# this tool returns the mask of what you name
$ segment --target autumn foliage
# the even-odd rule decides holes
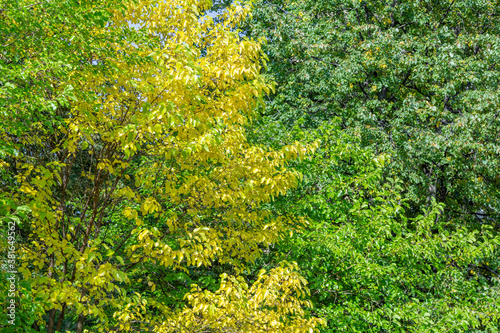
[[[91,327],[91,331],[154,329],[161,332],[193,332],[208,326],[214,331],[222,331],[226,326],[247,327],[249,332],[304,331],[313,328],[322,321],[304,318],[305,281],[296,275],[296,266],[285,266],[261,275],[250,288],[242,278],[223,277],[216,294],[194,291],[186,296],[188,308],[178,310],[168,309],[154,293],[156,286],[150,275],[159,269],[189,272],[194,266],[227,265],[236,273],[252,262],[290,226],[305,222],[291,215],[274,216],[260,206],[297,185],[298,174],[286,168],[287,160],[304,157],[314,147],[294,144],[275,151],[246,142],[244,128],[257,107],[263,92],[270,92],[270,86],[261,75],[263,57],[259,42],[238,36],[237,23],[249,13],[248,5],[232,5],[219,23],[204,14],[211,4],[207,1],[124,1],[116,5],[84,1],[64,3],[67,7],[51,3],[10,4],[1,14],[11,29],[21,14],[41,15],[36,25],[2,32],[7,43],[25,33],[30,38],[53,38],[60,49],[54,54],[47,53],[44,42],[21,45],[14,43],[2,59],[13,64],[4,68],[10,76],[1,91],[4,115],[1,133],[3,149],[3,174],[8,185],[2,193],[7,215],[21,205],[31,211],[20,221],[19,270],[30,286],[20,291],[21,303],[33,298],[37,304],[28,323],[16,324],[54,332],[67,327],[81,333]],[[77,10],[70,18],[49,18],[57,10]],[[25,103],[30,97],[22,90],[40,88],[36,103]],[[31,65],[33,77],[41,81],[33,83],[23,70]],[[132,279],[142,282],[137,291],[129,288]],[[11,58],[22,52],[22,61]],[[223,315],[229,322],[219,320]]]
[[[377,332],[497,332],[500,327],[499,151],[498,83],[499,41],[498,0],[451,1],[231,0],[64,0],[58,1],[0,0],[0,225],[6,237],[0,239],[0,275],[0,332],[155,332],[159,333],[232,332],[244,333]]]

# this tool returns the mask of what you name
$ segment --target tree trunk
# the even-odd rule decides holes
[[[78,318],[77,324],[76,333],[82,333],[83,331],[83,323],[85,318],[83,314],[80,314]]]

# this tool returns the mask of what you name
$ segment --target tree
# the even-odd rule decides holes
[[[429,208],[422,207],[419,215],[414,218],[407,218],[408,198],[403,195],[403,184],[401,180],[388,177],[384,169],[391,160],[386,154],[375,155],[370,149],[361,147],[338,123],[324,123],[316,130],[301,131],[298,125],[291,134],[277,123],[264,119],[251,137],[279,146],[293,137],[305,142],[321,138],[322,142],[312,158],[293,163],[292,166],[303,174],[302,185],[270,204],[276,215],[284,211],[305,217],[311,222],[304,230],[282,240],[276,244],[268,257],[264,258],[270,267],[282,260],[296,260],[304,277],[308,280],[315,312],[329,322],[322,332],[495,332],[500,324],[499,304],[500,288],[500,238],[491,225],[483,224],[480,230],[462,225],[458,219],[437,218],[445,207],[434,202]]]
[[[261,75],[261,48],[255,40],[239,37],[237,25],[248,14],[249,5],[234,4],[226,10],[220,23],[203,14],[211,7],[210,1],[124,1],[119,3],[80,1],[30,3],[9,1],[0,14],[7,23],[0,32],[2,45],[9,45],[2,55],[2,118],[1,139],[3,175],[2,196],[5,217],[19,206],[28,205],[29,216],[20,218],[18,235],[20,272],[31,287],[21,290],[21,303],[30,298],[37,306],[29,323],[17,323],[20,330],[72,331],[147,330],[190,332],[209,327],[213,331],[244,327],[249,332],[307,332],[323,322],[307,315],[302,308],[311,305],[303,299],[308,289],[293,265],[283,264],[267,274],[262,272],[250,288],[241,278],[223,276],[217,292],[198,292],[196,286],[187,297],[187,307],[176,310],[165,307],[153,281],[156,272],[182,270],[188,274],[197,267],[219,264],[236,273],[260,256],[261,250],[277,240],[283,232],[305,222],[291,214],[272,215],[262,205],[297,185],[299,174],[285,167],[289,160],[305,156],[314,146],[295,143],[278,150],[248,144],[243,127],[253,115],[263,93],[271,88]]]
[[[328,0],[312,1],[262,0],[256,7],[253,18],[245,28],[249,36],[268,39],[265,51],[269,58],[269,73],[278,84],[278,89],[269,102],[268,113],[291,128],[300,117],[304,119],[303,127],[314,128],[324,121],[337,117],[341,118],[343,129],[361,138],[361,147],[371,147],[376,152],[391,152],[392,162],[387,165],[392,175],[402,179],[413,208],[406,212],[415,218],[421,205],[430,205],[432,200],[446,204],[445,215],[469,222],[484,222],[497,224],[500,205],[498,169],[500,159],[498,72],[499,55],[499,7],[497,1],[481,0],[467,1],[332,1]]]
[[[407,1],[403,2],[365,1],[321,1],[260,1],[245,28],[247,36],[267,38],[264,50],[269,58],[267,75],[278,82],[276,93],[270,96],[258,125],[251,129],[251,139],[276,148],[298,139],[302,141],[323,140],[313,158],[291,165],[303,174],[301,186],[271,204],[273,210],[291,212],[306,217],[311,223],[305,230],[278,243],[267,261],[295,260],[309,282],[315,311],[329,321],[325,332],[444,332],[497,331],[499,326],[498,305],[499,281],[497,205],[498,185],[494,169],[478,171],[485,165],[497,165],[498,121],[490,96],[497,94],[496,56],[497,25],[472,24],[466,17],[495,22],[497,6],[494,2],[455,2]],[[468,74],[473,83],[462,89],[458,88]],[[464,40],[479,44],[474,53]],[[476,223],[479,211],[490,217]],[[451,63],[448,52],[464,61]],[[442,151],[432,145],[439,142]],[[453,32],[458,25],[461,33]]]

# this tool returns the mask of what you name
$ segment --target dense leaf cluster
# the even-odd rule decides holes
[[[446,332],[497,331],[500,326],[498,306],[499,251],[498,224],[500,124],[498,108],[499,6],[495,1],[299,1],[261,0],[255,8],[252,20],[246,22],[245,30],[250,37],[267,39],[263,49],[269,57],[267,75],[277,83],[276,93],[268,96],[259,124],[250,130],[252,140],[277,148],[295,139],[323,141],[313,158],[294,165],[304,176],[301,186],[273,204],[275,211],[292,211],[308,218],[311,224],[307,230],[278,244],[270,261],[284,259],[297,261],[310,284],[316,310],[328,320],[327,332]]]
[[[500,127],[498,86],[500,81],[498,66],[500,59],[499,21],[500,7],[496,1],[346,1],[342,0],[298,1],[276,1],[261,1],[256,7],[253,20],[246,26],[249,36],[267,38],[265,51],[269,58],[269,73],[277,83],[278,89],[269,104],[268,112],[289,128],[303,118],[303,127],[314,128],[324,121],[339,116],[343,130],[361,138],[361,147],[371,147],[376,152],[392,152],[391,173],[403,180],[415,215],[419,207],[433,199],[446,204],[445,215],[458,217],[468,222],[487,221],[496,223],[500,212],[499,181]]]
[[[13,226],[14,232],[0,241],[1,332],[252,332],[498,332],[500,328],[500,121],[499,116],[500,4],[493,0],[446,1],[428,0],[259,0],[244,2],[225,0],[16,1],[0,0],[0,224],[3,233]],[[9,317],[8,304],[16,304],[15,318]],[[15,293],[11,292],[12,271],[17,277]]]

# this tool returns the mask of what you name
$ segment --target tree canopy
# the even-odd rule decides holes
[[[291,0],[213,1],[207,0],[66,0],[60,1],[0,0],[0,211],[2,268],[0,272],[1,332],[252,332],[497,332],[500,328],[500,201],[499,37],[499,2],[491,0],[450,1],[420,0],[397,1]]]
[[[243,126],[251,116],[263,91],[270,91],[260,72],[261,46],[255,41],[237,36],[236,24],[248,13],[248,6],[234,5],[225,12],[223,23],[216,23],[204,14],[211,2],[187,1],[123,2],[121,7],[102,2],[71,2],[66,3],[12,4],[1,14],[10,22],[3,38],[14,46],[3,55],[3,69],[7,75],[2,83],[3,113],[2,141],[4,149],[4,213],[23,205],[30,209],[29,218],[20,219],[19,270],[30,287],[23,290],[21,302],[33,299],[37,305],[29,322],[15,321],[20,331],[31,327],[52,332],[69,329],[81,332],[90,327],[95,331],[153,329],[162,332],[194,331],[209,326],[212,331],[224,331],[228,326],[243,327],[251,324],[254,332],[308,330],[322,321],[304,315],[306,287],[292,265],[286,264],[267,273],[261,272],[250,288],[241,278],[223,277],[216,294],[194,290],[187,296],[187,308],[173,311],[162,303],[162,296],[155,292],[154,275],[163,270],[190,272],[200,266],[225,265],[236,274],[291,225],[301,223],[300,218],[287,214],[273,216],[259,206],[297,184],[298,174],[286,168],[287,160],[303,156],[315,147],[293,144],[276,151],[250,145],[245,139]],[[17,30],[16,14],[32,23]],[[37,41],[47,36],[54,39],[56,44]],[[27,45],[18,45],[14,40],[24,36]],[[220,321],[220,314],[227,311],[227,321]],[[248,299],[244,307],[237,299]]]
[[[446,204],[446,216],[458,216],[467,222],[499,221],[499,157],[500,149],[498,99],[500,43],[498,18],[500,8],[497,1],[346,1],[342,0],[298,1],[261,0],[256,7],[254,18],[248,25],[249,36],[267,39],[266,53],[269,57],[269,73],[277,83],[277,91],[267,111],[278,116],[285,125],[291,126],[302,117],[304,126],[315,128],[323,121],[336,117],[340,117],[342,128],[360,138],[362,147],[370,147],[376,152],[392,152],[392,161],[388,166],[392,174],[404,180],[404,188],[415,207],[428,204],[432,198]]]

